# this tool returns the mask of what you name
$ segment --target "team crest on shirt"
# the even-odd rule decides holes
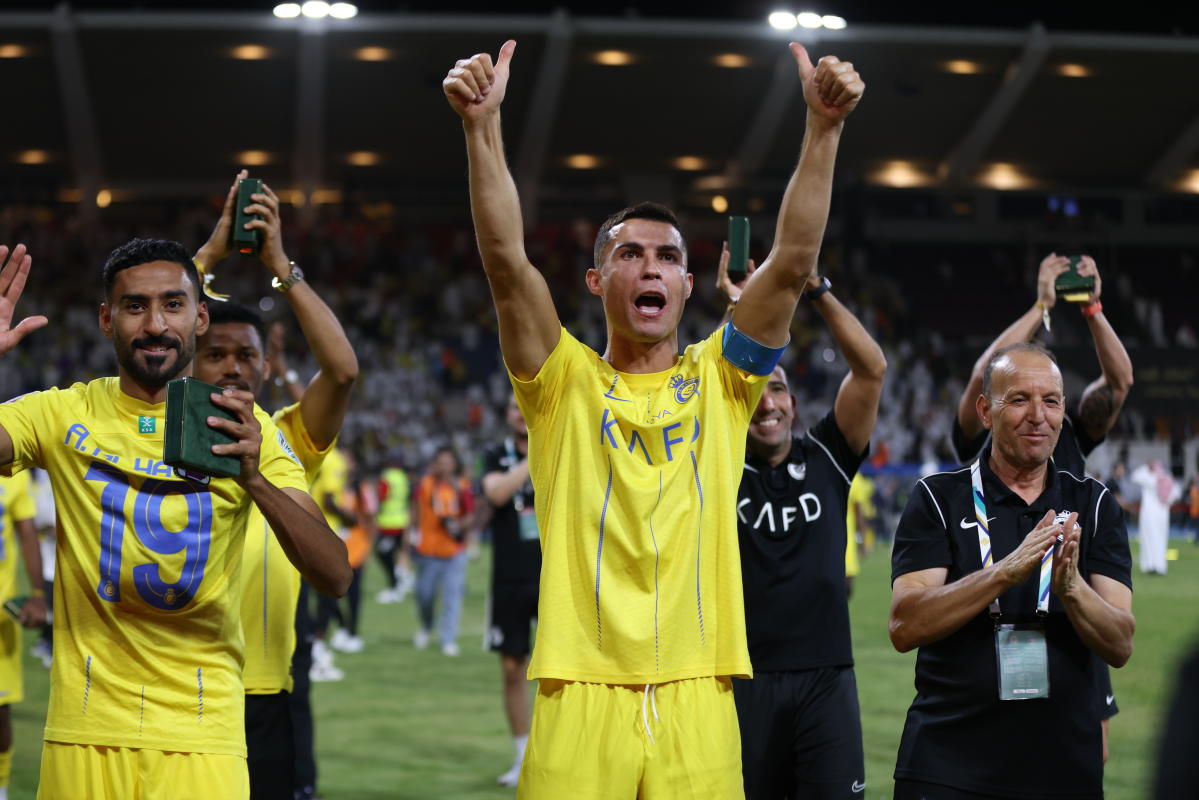
[[[276,435],[278,444],[288,457],[289,457],[298,465],[302,467],[303,465],[284,435],[280,430],[276,429]]]
[[[681,374],[672,376],[668,385],[674,390],[675,400],[681,404],[685,403],[698,394],[700,378],[685,379]]]

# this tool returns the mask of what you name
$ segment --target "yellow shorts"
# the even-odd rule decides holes
[[[71,744],[46,741],[43,745],[38,800],[131,800],[249,800],[249,779],[245,757],[233,755],[182,753],[155,750]]]
[[[20,702],[23,698],[23,677],[21,655],[21,627],[6,614],[0,611],[0,706]]]
[[[668,800],[673,798],[725,800],[744,800],[740,737],[730,678],[720,677],[676,681],[649,687],[582,683],[541,679],[533,710],[532,727],[518,785],[517,800]]]

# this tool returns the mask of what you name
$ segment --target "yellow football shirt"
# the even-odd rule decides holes
[[[243,593],[241,614],[245,645],[244,687],[248,694],[272,694],[292,690],[291,661],[296,642],[294,622],[301,577],[289,560],[260,510],[255,505],[251,510],[246,534],[242,580]],[[297,403],[276,411],[271,418],[290,444],[303,467],[308,480],[313,480],[332,444],[321,451],[312,443]]]
[[[17,572],[18,564],[23,558],[15,522],[34,518],[37,506],[32,496],[28,472],[10,478],[0,477],[0,604],[18,593]],[[21,655],[21,626],[6,613],[0,611],[0,706],[20,702],[23,698],[23,689]]]
[[[311,488],[311,494],[322,511],[330,528],[336,532],[344,534],[345,525],[340,517],[333,511],[333,507],[326,501],[330,495],[336,503],[340,502],[349,483],[348,465],[344,455],[334,448],[326,454]]]
[[[555,348],[533,381],[511,380],[529,431],[529,456],[543,556],[537,640],[528,677],[608,683],[656,683],[698,677],[751,674],[746,639],[735,509],[748,423],[767,378],[747,374],[723,358],[721,328],[704,341],[688,348],[671,369],[651,374],[620,373],[564,329]]]
[[[162,461],[165,404],[150,405],[120,392],[118,378],[103,378],[84,384],[32,393],[0,406],[0,422],[13,441],[14,461],[0,469],[11,474],[38,465],[49,472],[57,511],[54,654],[45,738],[50,741],[183,752],[245,755],[240,590],[244,532],[252,501],[233,479],[184,479]],[[270,418],[257,406],[254,411],[262,429],[260,472],[278,488],[306,489],[303,471]]]

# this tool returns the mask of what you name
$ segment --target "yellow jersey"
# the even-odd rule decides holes
[[[294,689],[291,662],[296,643],[295,616],[301,576],[289,560],[260,510],[253,505],[247,525],[242,570],[242,590],[241,618],[245,642],[244,687],[247,694],[273,694]],[[309,482],[314,479],[332,445],[319,450],[312,441],[297,403],[278,410],[271,419],[292,446]]]
[[[331,496],[335,503],[340,503],[349,482],[348,465],[344,455],[336,449],[332,449],[326,454],[311,488],[311,494],[324,515],[329,526],[333,531],[345,534],[345,525],[341,517],[335,513],[332,506],[326,500]]]
[[[11,474],[38,465],[49,472],[57,511],[54,650],[45,740],[67,743],[245,756],[242,635],[239,611],[243,541],[251,500],[232,478],[187,477],[162,462],[165,404],[149,404],[122,393],[116,377],[29,394],[0,406],[0,423],[13,441],[14,460],[0,469]],[[303,471],[283,436],[260,408],[254,409],[262,430],[260,470],[278,488],[306,489]]]
[[[0,604],[17,594],[17,565],[24,560],[16,530],[16,522],[34,518],[36,511],[36,504],[32,493],[30,477],[26,472],[10,477],[0,477]],[[0,615],[0,625],[17,624],[8,615]]]
[[[534,380],[526,382],[510,376],[529,431],[529,457],[543,557],[537,639],[528,673],[530,677],[605,683],[659,683],[688,678],[752,674],[746,639],[735,508],[748,425],[766,380],[739,369],[722,356],[722,328],[687,350],[669,370],[648,374],[620,373],[566,330]]]

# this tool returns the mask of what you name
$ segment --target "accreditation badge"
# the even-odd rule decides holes
[[[995,629],[995,637],[999,684],[999,697],[1001,701],[1049,698],[1049,679],[1046,634],[1042,624],[998,624]]]
[[[535,513],[532,508],[526,508],[519,511],[520,535],[521,541],[537,541],[539,537],[537,523]]]

